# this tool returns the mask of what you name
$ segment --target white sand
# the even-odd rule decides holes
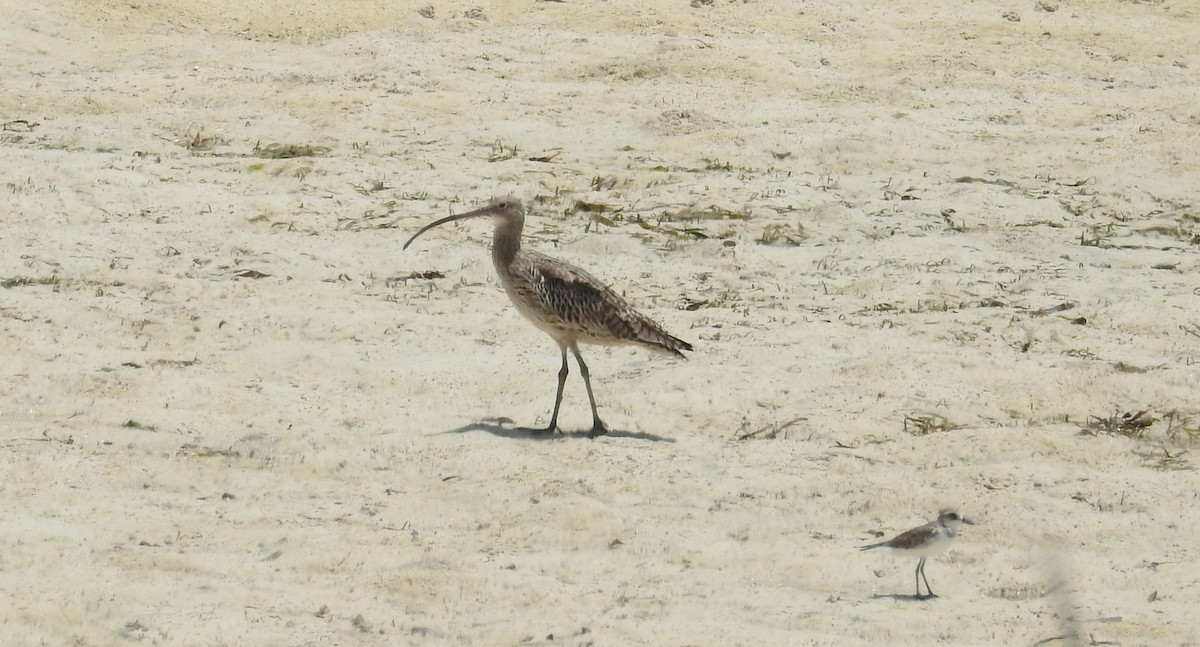
[[[692,9],[685,0],[435,3],[429,19],[411,2],[0,1],[0,190],[0,380],[0,643],[7,645],[732,645],[1029,644],[1064,633],[1059,607],[1072,604],[1083,635],[1121,645],[1195,644],[1200,637],[1198,456],[1188,452],[1185,429],[1200,427],[1200,211],[1200,7],[1187,1],[729,2]],[[611,437],[533,439],[511,427],[547,423],[558,363],[557,348],[513,310],[492,274],[486,222],[435,229],[402,254],[400,244],[424,223],[508,191],[533,202],[525,243],[588,268],[697,349],[685,363],[631,348],[584,349]],[[925,521],[948,503],[978,521],[926,568],[939,600],[912,601],[914,562],[856,550],[858,545]],[[1143,411],[1157,420],[1140,439],[1077,434],[1091,417]],[[561,422],[579,432],[591,424],[581,382],[573,372]],[[319,146],[314,157],[263,160],[254,151],[274,144]],[[623,209],[608,227],[570,209],[577,199]],[[913,436],[904,419],[938,415],[954,429]],[[799,245],[762,245],[764,232],[782,227]],[[707,238],[642,229],[635,220],[698,231]],[[1066,575],[1063,595],[1047,593],[1054,570]],[[596,178],[616,178],[610,191],[592,191]],[[390,280],[432,270],[445,278]]]

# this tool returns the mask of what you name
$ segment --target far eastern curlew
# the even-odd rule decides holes
[[[593,417],[593,426],[588,437],[607,433],[607,429],[599,417],[587,367],[578,348],[579,343],[606,344],[638,344],[682,358],[682,350],[692,351],[690,344],[670,335],[652,320],[636,311],[620,296],[586,271],[542,253],[520,249],[525,215],[523,204],[513,197],[493,198],[488,205],[476,210],[443,218],[423,227],[405,243],[404,250],[425,231],[448,222],[477,217],[494,216],[496,221],[492,247],[493,262],[504,289],[521,314],[553,338],[560,348],[562,359],[552,417],[545,432],[558,430],[558,416],[568,373],[567,350],[574,355],[584,381]]]

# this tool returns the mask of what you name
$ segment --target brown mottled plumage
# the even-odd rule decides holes
[[[425,231],[448,222],[475,217],[494,216],[497,220],[492,249],[493,262],[504,289],[520,313],[552,337],[560,347],[562,360],[552,418],[545,431],[556,430],[559,410],[568,373],[567,350],[574,355],[585,383],[593,417],[592,437],[608,432],[598,414],[590,382],[590,375],[578,349],[578,343],[607,344],[635,343],[682,358],[682,350],[692,351],[692,345],[667,333],[656,323],[633,309],[624,299],[586,271],[538,252],[522,250],[520,244],[524,221],[524,207],[520,201],[512,197],[494,198],[486,207],[466,213],[448,216],[423,227],[404,246],[404,250]]]

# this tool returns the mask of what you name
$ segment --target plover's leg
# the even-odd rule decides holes
[[[923,556],[919,562],[917,571],[921,578],[925,583],[926,589],[930,598],[937,597],[932,591],[930,587],[924,570],[926,560]],[[918,597],[920,597],[920,593],[919,582],[917,588]]]

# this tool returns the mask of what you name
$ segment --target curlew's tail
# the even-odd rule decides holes
[[[693,351],[693,346],[689,343],[673,336],[660,330],[661,335],[661,339],[649,343],[679,358],[687,358],[681,351]]]
[[[692,351],[693,347],[690,343],[682,340],[670,334],[654,321],[622,303],[623,307],[607,323],[610,329],[617,333],[617,337],[636,342],[654,350],[670,354],[679,358],[686,358],[681,351]]]
[[[861,546],[859,548],[860,551],[870,550],[887,546],[890,543],[886,541],[873,544]]]

